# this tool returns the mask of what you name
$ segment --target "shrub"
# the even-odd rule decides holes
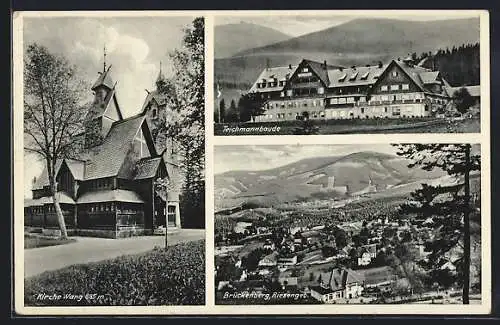
[[[50,271],[31,278],[25,279],[25,306],[100,305],[199,305],[204,304],[205,296],[205,240],[195,242],[183,243],[166,248],[156,248],[148,252],[136,255],[123,256],[113,259],[97,262],[70,266],[56,271]],[[57,295],[61,298],[52,300],[40,298],[40,294]],[[84,295],[80,301],[64,296],[68,294],[73,295]]]

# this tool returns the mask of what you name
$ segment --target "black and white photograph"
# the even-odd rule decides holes
[[[215,146],[215,275],[215,303],[222,305],[416,304],[423,305],[482,304],[481,191],[481,145],[467,143],[445,144],[427,144],[231,145]]]
[[[348,14],[335,13],[327,14],[219,15],[215,17],[214,42],[214,133],[219,136],[258,135],[358,134],[371,133],[479,133],[481,124],[480,45],[480,25],[485,23],[478,12],[432,13],[418,12],[399,14],[375,11],[370,13]]]
[[[24,242],[24,306],[136,306],[159,305],[205,305],[205,130],[205,17],[170,15],[117,16],[110,12],[94,14],[28,14],[22,17],[22,104],[23,108]]]
[[[489,12],[480,10],[142,10],[12,11],[12,208],[12,309],[17,316],[117,315],[166,316],[203,315],[419,315],[483,315],[492,311],[491,262],[490,70]]]

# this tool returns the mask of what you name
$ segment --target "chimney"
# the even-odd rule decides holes
[[[269,71],[270,65],[270,63],[269,58],[266,58],[266,70]]]
[[[323,65],[325,70],[327,70],[327,62],[325,59]]]
[[[382,68],[383,64],[380,60],[378,63],[378,68]]]
[[[290,63],[288,67],[291,71],[292,68],[292,65]]]
[[[352,68],[350,69],[356,70],[356,66],[354,65],[350,67]]]

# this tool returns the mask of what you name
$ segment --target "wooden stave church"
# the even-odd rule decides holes
[[[150,105],[154,98],[148,95],[140,113],[124,119],[117,100],[115,85],[110,75],[110,67],[103,69],[92,88],[94,99],[85,116],[83,138],[84,148],[76,159],[64,159],[58,162],[56,168],[57,193],[69,235],[75,235],[114,238],[153,234],[158,228],[164,227],[169,231],[181,230],[181,216],[179,203],[180,191],[180,175],[174,149],[159,151],[153,139],[151,127],[155,128],[153,114],[163,113],[169,109],[168,105]],[[60,232],[55,211],[50,193],[47,171],[45,167],[40,177],[33,182],[32,199],[26,199],[24,203],[24,221],[25,229],[49,234],[56,234]],[[168,181],[167,197],[162,197],[154,191],[155,181],[166,176]],[[165,81],[161,69],[156,83]],[[175,147],[175,141],[169,138],[166,145]]]

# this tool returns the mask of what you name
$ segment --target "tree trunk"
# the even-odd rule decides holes
[[[465,162],[466,166],[464,176],[464,232],[464,242],[463,265],[463,293],[462,298],[463,304],[469,304],[470,271],[470,222],[469,218],[470,204],[470,182],[469,178],[470,174],[470,145],[466,145],[465,152]]]
[[[50,165],[49,166],[50,162],[47,162],[48,166],[47,170],[49,174],[49,181],[51,193],[53,201],[54,207],[58,221],[59,227],[61,231],[61,238],[63,239],[68,239],[67,232],[64,217],[62,211],[60,207],[59,201],[56,194],[57,192],[57,187],[55,179],[55,164]]]
[[[58,192],[54,189],[56,188],[55,184],[53,185],[52,186],[52,194],[53,202],[59,225],[61,232],[61,237],[62,239],[66,239],[68,238],[67,233],[67,231],[63,214],[60,205],[59,201],[56,194]]]

